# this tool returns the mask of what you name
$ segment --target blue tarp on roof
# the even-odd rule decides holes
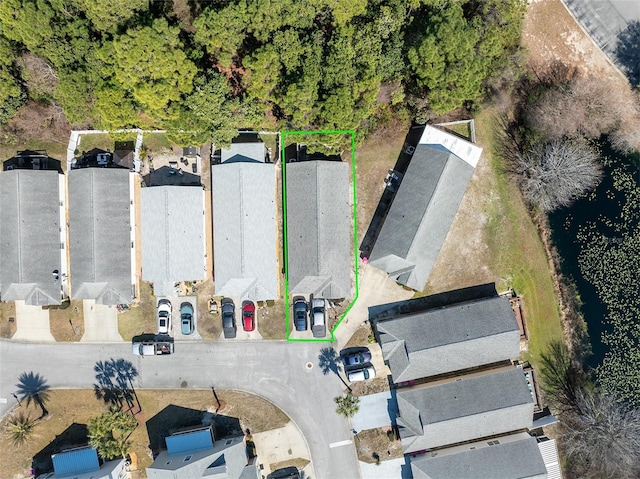
[[[194,452],[211,448],[213,447],[213,440],[211,430],[211,428],[204,429],[175,435],[166,437],[167,451],[169,455],[175,455],[187,452]]]
[[[78,474],[88,472],[99,471],[100,467],[96,449],[88,447],[52,455],[54,470],[56,476],[61,477],[68,475]]]

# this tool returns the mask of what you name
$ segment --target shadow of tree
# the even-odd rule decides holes
[[[25,372],[20,375],[16,386],[18,389],[17,393],[19,394],[22,400],[26,401],[27,407],[32,403],[34,403],[40,407],[42,411],[42,417],[48,415],[48,411],[45,406],[49,396],[48,395],[50,387],[42,375],[31,372]]]
[[[640,85],[640,21],[636,20],[629,23],[627,27],[618,35],[616,47],[614,53],[618,64],[620,64],[623,70],[634,87]]]
[[[336,350],[332,347],[327,347],[321,349],[319,356],[318,355],[319,366],[322,371],[324,375],[326,375],[332,372],[339,377],[342,382],[349,391],[351,391],[351,389],[347,383],[345,382],[340,373],[342,369],[339,356]]]
[[[134,405],[134,399],[136,402],[140,411],[140,404],[137,398],[133,384],[133,380],[138,376],[138,372],[131,362],[122,358],[116,359],[112,358],[106,361],[99,361],[95,364],[94,368],[97,384],[94,384],[94,393],[97,399],[102,399],[105,403],[115,405],[121,409],[126,402],[128,410],[132,410]]]

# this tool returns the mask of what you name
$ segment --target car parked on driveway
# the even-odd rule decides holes
[[[354,352],[344,355],[342,359],[345,366],[346,367],[361,365],[370,362],[372,358],[372,356],[369,350],[365,348],[365,350]]]
[[[169,334],[171,331],[171,324],[172,306],[170,301],[166,299],[162,299],[158,301],[157,312],[158,334]]]
[[[183,335],[191,335],[194,331],[193,312],[194,314],[193,306],[188,302],[183,302],[180,307],[181,321],[181,331]]]
[[[326,336],[326,315],[325,300],[320,298],[313,298],[311,306],[311,329],[314,337],[321,338]]]
[[[293,297],[293,317],[295,329],[297,331],[307,331],[307,314],[308,308],[307,303],[304,297],[300,296]]]
[[[249,332],[255,330],[255,304],[251,301],[244,301],[242,305],[242,323],[244,331]]]
[[[224,337],[228,339],[232,339],[236,337],[236,331],[237,331],[235,319],[235,306],[232,299],[228,298],[223,298],[221,303],[222,315],[222,322]]]
[[[376,373],[374,368],[371,364],[360,368],[354,369],[347,371],[347,377],[350,382],[362,381],[372,379],[376,377]]]

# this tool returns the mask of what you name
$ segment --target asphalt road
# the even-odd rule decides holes
[[[314,343],[289,343],[285,341],[254,342],[177,342],[173,356],[143,357],[132,356],[130,343],[87,344],[81,343],[54,343],[48,344],[28,343],[0,340],[0,398],[6,399],[6,403],[0,402],[0,418],[16,403],[12,396],[21,373],[32,372],[43,376],[51,388],[92,388],[97,382],[94,367],[98,361],[124,359],[130,361],[139,372],[132,382],[137,389],[218,388],[233,388],[257,394],[269,400],[282,409],[297,425],[307,441],[317,478],[360,478],[354,446],[351,441],[353,437],[348,421],[335,413],[334,398],[342,393],[342,383],[334,373],[323,374],[319,361],[320,350],[329,345]],[[310,369],[306,367],[307,361],[314,366]]]

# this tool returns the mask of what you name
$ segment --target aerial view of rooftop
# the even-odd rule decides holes
[[[173,0],[167,3],[147,0],[0,0],[0,479],[636,479],[640,477],[640,113],[640,3],[632,0]]]

